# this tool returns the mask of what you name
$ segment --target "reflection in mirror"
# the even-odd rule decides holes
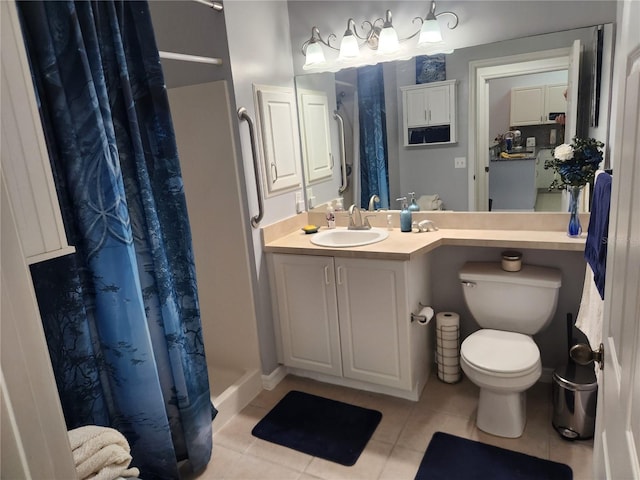
[[[506,75],[489,82],[491,108],[486,125],[478,125],[470,117],[470,63],[528,53],[570,48],[577,38],[582,45],[580,79],[576,92],[577,96],[576,113],[571,115],[569,104],[564,118],[568,130],[571,123],[578,135],[594,137],[608,144],[608,122],[610,94],[610,55],[604,55],[599,96],[599,126],[590,126],[589,121],[593,115],[595,43],[597,26],[464,48],[446,56],[446,80],[456,80],[456,98],[457,144],[403,146],[402,87],[416,84],[416,60],[390,62],[376,66],[383,76],[384,97],[375,118],[386,129],[381,148],[374,149],[387,166],[389,206],[376,204],[376,208],[398,208],[395,199],[415,192],[428,208],[436,205],[448,210],[488,210],[488,202],[478,202],[476,191],[478,170],[491,166],[491,147],[498,134],[517,129],[520,133],[522,152],[528,160],[516,160],[523,164],[528,162],[526,172],[494,172],[486,176],[485,189],[487,199],[498,194],[491,189],[506,189],[513,198],[495,198],[495,210],[538,211],[561,211],[564,207],[558,198],[546,198],[545,182],[549,180],[550,172],[540,167],[555,145],[564,142],[565,125],[555,118],[561,115],[565,88],[561,87],[568,83],[568,66],[524,74]],[[345,129],[344,148],[348,176],[348,188],[340,195],[340,145],[337,122],[331,118],[331,150],[334,160],[332,176],[313,182],[306,176],[308,200],[311,208],[343,195],[345,207],[355,202],[362,208],[368,208],[370,195],[381,192],[363,189],[362,151],[371,144],[370,137],[363,133],[361,119],[372,120],[372,110],[362,111],[362,78],[358,78],[360,69],[351,68],[334,73],[304,75],[296,77],[296,89],[323,90],[328,98],[330,114],[336,111],[343,117]],[[551,91],[552,109],[541,114],[545,118],[527,125],[511,121],[511,89],[541,87],[541,91]],[[515,187],[514,178],[527,184],[528,202],[514,195],[525,191]],[[476,130],[485,132],[485,150],[476,149]],[[610,24],[605,31],[605,47],[613,35],[613,28]],[[502,161],[501,167],[516,167],[516,161]],[[439,202],[425,203],[435,198]]]

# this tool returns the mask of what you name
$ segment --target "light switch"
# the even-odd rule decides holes
[[[466,157],[455,157],[454,162],[455,169],[456,168],[466,168]]]

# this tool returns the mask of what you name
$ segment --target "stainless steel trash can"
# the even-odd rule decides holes
[[[571,362],[556,369],[553,374],[552,394],[553,398],[553,412],[552,425],[561,436],[568,439],[583,439],[592,438],[594,434],[597,396],[597,381],[592,364],[585,366]]]

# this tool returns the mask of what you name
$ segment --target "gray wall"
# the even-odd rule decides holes
[[[349,17],[357,19],[376,18],[384,14],[386,6],[377,1],[297,0],[288,2],[267,0],[261,1],[225,0],[225,29],[215,29],[214,34],[222,36],[221,43],[227,45],[236,105],[246,107],[255,119],[252,83],[280,86],[293,86],[293,75],[302,73],[303,58],[299,48],[309,36],[313,25],[317,25],[323,33],[334,32],[341,34]],[[453,1],[439,3],[437,8],[455,11],[460,17],[460,26],[446,37],[457,48],[548,32],[615,21],[615,1],[562,1],[550,2],[528,1]],[[258,229],[249,233],[252,250],[246,253],[255,262],[256,280],[253,294],[246,292],[245,301],[255,297],[262,370],[268,375],[277,365],[268,279]],[[448,202],[453,208],[466,209],[467,201],[466,169],[459,169],[452,178],[453,162],[442,162],[444,173],[430,172],[428,183],[421,182],[420,186],[456,193]],[[237,180],[244,200],[239,212],[246,220],[257,211],[251,154],[245,127],[237,129],[243,161]],[[214,25],[204,18],[182,22],[178,13],[156,28],[156,35],[170,36],[173,43],[188,39],[197,40],[193,22],[203,22],[208,29]],[[265,199],[265,225],[295,215],[295,192]],[[407,25],[415,15],[426,14],[427,2],[401,1],[392,4],[395,25]],[[402,166],[415,163],[420,171],[425,163],[398,160],[398,164],[389,167],[400,179],[401,191],[411,191],[415,186],[407,182],[413,174]],[[469,57],[459,62],[448,61],[448,78],[467,78]],[[438,290],[438,295],[458,290],[458,281],[447,281]],[[459,84],[458,106],[468,103],[467,85]],[[202,38],[198,43],[202,55],[209,55],[210,40]],[[434,154],[434,158],[466,156],[466,146],[458,153]],[[461,141],[466,145],[466,121],[461,121],[459,127]],[[186,6],[191,2],[174,2],[181,4],[181,9],[200,5]],[[227,208],[224,203],[211,208]]]
[[[446,209],[468,211],[468,168],[460,169],[454,168],[454,157],[468,157],[469,143],[469,123],[468,119],[469,103],[469,62],[471,61],[532,52],[570,46],[574,39],[579,38],[586,43],[591,41],[592,33],[591,28],[568,32],[563,32],[523,39],[510,40],[494,44],[463,48],[446,56],[446,78],[457,80],[457,129],[458,141],[455,145],[423,147],[401,147],[399,153],[400,187],[403,192],[414,191],[429,194],[439,194]],[[413,61],[397,62],[397,86],[415,84],[415,69]]]

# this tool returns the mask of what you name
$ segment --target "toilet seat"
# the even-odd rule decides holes
[[[472,334],[463,341],[461,348],[461,356],[468,365],[473,369],[491,376],[508,377],[517,377],[527,375],[540,368],[540,351],[531,337],[519,333],[488,329],[482,329]]]

